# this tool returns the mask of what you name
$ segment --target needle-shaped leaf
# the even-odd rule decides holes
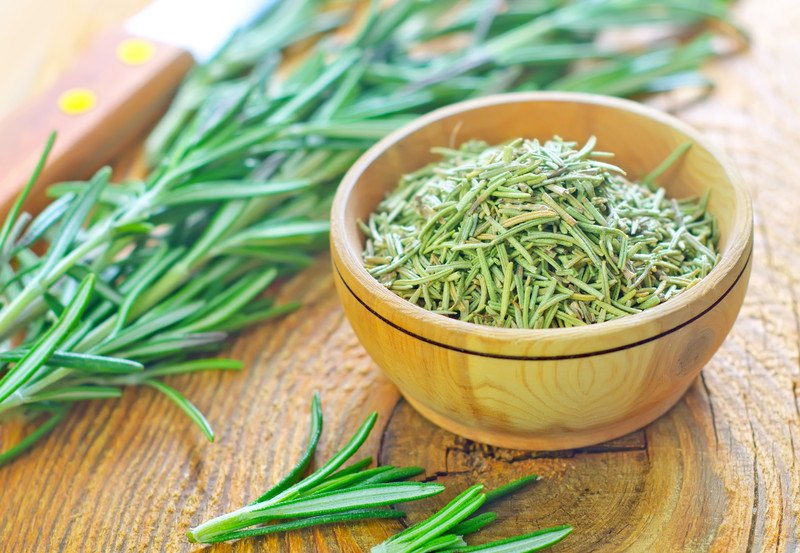
[[[454,547],[466,546],[466,543],[461,536],[453,534],[444,534],[431,539],[418,546],[413,549],[413,553],[430,553],[440,551],[449,550]]]
[[[112,338],[108,338],[95,348],[96,353],[108,354],[148,337],[160,331],[166,331],[178,323],[197,313],[204,305],[200,302],[194,302],[164,313],[158,316],[140,320],[128,327],[124,331]]]
[[[371,475],[362,482],[364,484],[372,484],[386,482],[399,481],[409,479],[424,473],[424,469],[422,467],[412,466],[406,467],[391,467],[390,470]]]
[[[531,553],[548,548],[566,538],[574,529],[570,526],[560,526],[540,530],[511,538],[499,540],[485,544],[475,546],[454,548],[441,550],[441,553]]]
[[[39,178],[56,138],[56,132],[50,134],[43,151],[31,175],[25,186],[18,195],[7,215],[0,230],[0,253],[5,252],[7,248],[7,242],[18,217],[23,204],[33,187]]]
[[[278,195],[297,192],[312,187],[315,183],[308,179],[298,179],[294,180],[262,182],[228,181],[205,182],[182,186],[166,194],[163,198],[162,203],[168,206],[184,204],[227,201],[238,198],[245,199]]]
[[[311,424],[309,432],[309,440],[305,451],[296,465],[284,478],[268,491],[256,499],[252,504],[263,502],[277,495],[292,486],[296,484],[308,468],[312,460],[321,436],[323,425],[323,417],[321,407],[320,399],[318,394],[314,394],[311,407]]]
[[[373,519],[395,519],[405,517],[405,512],[392,509],[355,509],[350,511],[325,515],[314,516],[283,523],[274,524],[245,530],[241,530],[219,535],[213,538],[207,539],[202,543],[214,543],[289,531],[332,524],[337,524],[354,522]],[[189,534],[189,541],[195,542],[194,534]]]
[[[531,474],[513,481],[494,489],[486,492],[486,502],[489,503],[500,499],[514,493],[522,488],[538,481],[540,476],[533,474]]]
[[[372,548],[372,553],[398,553],[413,552],[422,547],[427,543],[444,534],[451,528],[470,516],[485,502],[486,497],[482,485],[475,485],[462,492],[434,515],[393,536],[384,542]]]
[[[89,274],[94,274],[95,278],[95,291],[101,296],[115,304],[120,304],[124,299],[121,294],[107,283],[89,267],[81,264],[74,266],[67,271],[67,274],[79,281],[83,280]]]
[[[121,357],[130,358],[145,361],[157,357],[192,351],[204,351],[207,347],[222,343],[228,335],[221,332],[204,332],[206,333],[166,334],[125,350],[117,354]]]
[[[300,306],[300,302],[290,302],[285,304],[274,306],[253,312],[244,313],[230,317],[223,323],[215,325],[216,330],[224,332],[233,332],[246,327],[272,319],[297,310]]]
[[[188,147],[193,148],[200,147],[205,143],[219,138],[220,131],[238,116],[253,92],[255,87],[250,83],[244,80],[227,89],[223,98],[215,98],[210,111],[206,113],[202,111],[205,106],[201,106],[201,112],[196,120],[200,123]]]
[[[239,360],[219,358],[208,358],[188,361],[161,364],[153,367],[149,367],[144,373],[149,378],[160,377],[185,373],[209,370],[228,370],[237,371],[243,369],[243,363]]]
[[[450,532],[457,535],[464,536],[474,533],[489,525],[496,520],[497,516],[495,512],[484,512],[466,519],[451,528]]]
[[[147,380],[143,383],[162,393],[183,411],[200,429],[210,442],[214,442],[214,433],[210,425],[207,420],[197,407],[178,391],[164,383],[157,380]]]
[[[250,278],[244,278],[234,285],[225,293],[220,296],[219,301],[210,302],[208,306],[203,312],[202,318],[190,322],[182,328],[182,332],[194,332],[212,330],[240,311],[268,286],[277,277],[277,270],[272,269],[259,274],[254,275]]]
[[[90,184],[83,181],[71,181],[54,184],[47,188],[47,195],[52,198],[56,199],[55,203],[64,200],[72,201],[75,197],[86,190]],[[135,197],[134,193],[130,190],[122,185],[114,185],[116,186],[103,188],[98,197],[98,203],[113,206],[123,206],[130,203]]]
[[[247,247],[251,246],[262,247],[269,247],[298,244],[310,244],[313,240],[326,237],[330,229],[330,224],[326,221],[296,221],[277,224],[271,223],[257,227],[252,227],[230,238],[218,247],[219,252],[230,248]]]
[[[312,488],[324,480],[341,466],[357,451],[367,438],[377,419],[377,413],[372,413],[362,424],[346,445],[319,469],[303,480],[273,497],[281,500],[292,497],[302,492]]]
[[[114,374],[126,374],[143,370],[143,364],[126,359],[81,353],[61,351],[54,351],[47,361],[47,364],[89,372],[96,372]],[[19,362],[30,352],[30,348],[21,347],[14,350],[4,352],[0,352],[0,362]]]
[[[368,456],[341,469],[335,472],[328,477],[327,477],[326,481],[344,476],[358,472],[359,472],[369,467],[369,465],[373,462],[373,458],[370,456]]]
[[[127,294],[120,306],[112,329],[109,335],[109,339],[113,338],[119,334],[126,325],[131,312],[135,304],[139,297],[149,286],[153,282],[184,253],[180,247],[171,251],[162,250],[163,253],[153,265],[147,275],[143,276],[141,280],[135,284],[134,288]]]
[[[42,278],[49,278],[53,270],[59,263],[74,241],[102,189],[107,185],[111,174],[111,168],[105,167],[97,172],[87,187],[70,205],[64,216],[59,230],[44,257],[39,272]]]
[[[66,307],[60,302],[60,300],[48,292],[44,292],[42,296],[44,301],[56,317],[60,317]]]
[[[40,392],[29,397],[27,401],[31,402],[48,401],[64,401],[69,402],[96,399],[105,399],[121,397],[121,391],[119,388],[107,386],[73,386],[69,387],[63,387],[52,390]]]
[[[650,185],[654,183],[656,179],[660,176],[676,163],[692,146],[692,142],[684,142],[674,149],[660,164],[641,179],[642,183]]]
[[[368,479],[396,468],[392,466],[380,466],[364,470],[357,473],[345,475],[335,478],[330,477],[315,487],[300,494],[302,496],[309,496],[325,492],[351,487],[358,484],[365,484]],[[370,482],[374,484],[380,482]]]
[[[444,486],[433,483],[407,482],[395,482],[391,483],[365,485],[353,488],[320,493],[309,496],[268,505],[260,503],[247,507],[248,511],[265,520],[277,518],[287,518],[317,514],[325,514],[344,511],[355,508],[375,507],[411,501],[442,493]]]
[[[295,119],[300,116],[310,103],[327,89],[351,68],[360,58],[362,54],[358,51],[352,50],[343,54],[315,79],[312,85],[303,90],[272,115],[267,121],[272,124],[280,124]]]
[[[57,223],[67,210],[71,202],[75,196],[71,194],[67,194],[49,204],[35,217],[26,230],[26,232],[16,241],[15,248],[16,251],[28,247],[44,236],[47,231]]]

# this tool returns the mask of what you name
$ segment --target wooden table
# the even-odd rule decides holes
[[[552,453],[523,452],[484,447],[437,429],[410,409],[359,346],[338,305],[326,257],[283,289],[284,297],[305,297],[305,308],[284,319],[249,331],[236,340],[228,353],[246,362],[244,373],[208,373],[169,379],[205,412],[219,435],[212,445],[166,399],[147,389],[129,389],[121,400],[81,405],[34,451],[0,471],[0,549],[7,551],[194,551],[183,536],[187,527],[250,501],[293,464],[306,439],[311,391],[320,391],[327,422],[318,459],[337,449],[371,409],[380,412],[379,424],[364,449],[384,463],[425,465],[427,478],[449,485],[444,495],[408,506],[412,521],[432,511],[469,483],[481,480],[492,486],[518,475],[537,472],[544,480],[496,507],[501,520],[480,535],[487,539],[559,523],[573,523],[576,532],[552,552],[639,551],[797,552],[800,548],[800,179],[800,138],[797,59],[800,54],[800,4],[790,1],[743,0],[735,11],[754,36],[752,51],[708,68],[720,87],[712,98],[679,114],[702,130],[734,159],[750,185],[755,202],[756,252],[749,293],[733,332],[683,400],[665,416],[644,429],[616,441],[581,450]],[[364,552],[402,526],[394,520],[307,531],[213,547],[212,551]]]

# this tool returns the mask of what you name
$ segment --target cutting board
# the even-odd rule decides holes
[[[719,88],[710,99],[679,112],[681,117],[701,129],[736,161],[753,193],[756,223],[754,267],[747,299],[732,333],[682,401],[655,423],[621,439],[585,449],[547,453],[515,451],[482,446],[438,429],[413,411],[360,347],[338,304],[327,256],[281,289],[283,298],[304,298],[302,310],[239,335],[226,353],[245,362],[244,372],[187,375],[169,379],[207,414],[219,437],[211,444],[165,398],[148,389],[128,389],[120,400],[81,404],[37,448],[0,471],[0,551],[196,551],[183,537],[188,527],[249,502],[277,480],[296,460],[306,440],[311,393],[321,393],[326,424],[316,460],[322,460],[342,445],[370,410],[378,410],[381,419],[362,450],[384,463],[425,466],[425,478],[449,486],[443,495],[406,506],[411,523],[427,515],[469,484],[480,481],[492,486],[525,474],[540,473],[542,481],[497,505],[499,521],[475,537],[478,542],[565,522],[575,526],[575,533],[552,552],[734,552],[757,551],[794,552],[800,550],[800,189],[800,138],[797,57],[800,52],[800,3],[745,0],[735,10],[754,35],[750,53],[715,64],[709,69]],[[402,522],[384,521],[329,527],[211,547],[206,551],[360,552],[402,528]],[[0,442],[17,439],[20,427],[0,428]]]

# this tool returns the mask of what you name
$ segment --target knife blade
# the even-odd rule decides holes
[[[206,62],[222,47],[234,31],[252,21],[266,16],[278,3],[274,0],[199,1],[195,0],[156,0],[138,13],[127,20],[123,25],[126,31],[133,35],[161,43],[170,44],[190,52],[198,64]],[[176,26],[176,22],[184,23]]]
[[[157,0],[117,28],[108,31],[99,37],[68,71],[61,75],[51,87],[0,122],[0,216],[4,216],[29,177],[51,132],[55,130],[59,135],[45,168],[25,204],[25,210],[36,212],[46,204],[45,187],[53,182],[86,178],[138,139],[164,111],[184,76],[196,61],[203,62],[213,56],[235,30],[269,15],[278,0],[193,0]]]

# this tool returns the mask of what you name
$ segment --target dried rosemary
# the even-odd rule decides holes
[[[483,325],[511,328],[571,327],[601,322],[652,308],[693,286],[718,262],[716,220],[707,212],[708,194],[701,198],[671,199],[652,181],[690,147],[684,144],[639,184],[628,181],[623,170],[605,161],[612,154],[594,151],[594,137],[581,147],[557,137],[544,143],[520,138],[495,147],[479,141],[466,142],[460,149],[436,148],[443,159],[406,176],[361,227],[366,239],[363,261],[370,274],[401,297],[432,312]]]

